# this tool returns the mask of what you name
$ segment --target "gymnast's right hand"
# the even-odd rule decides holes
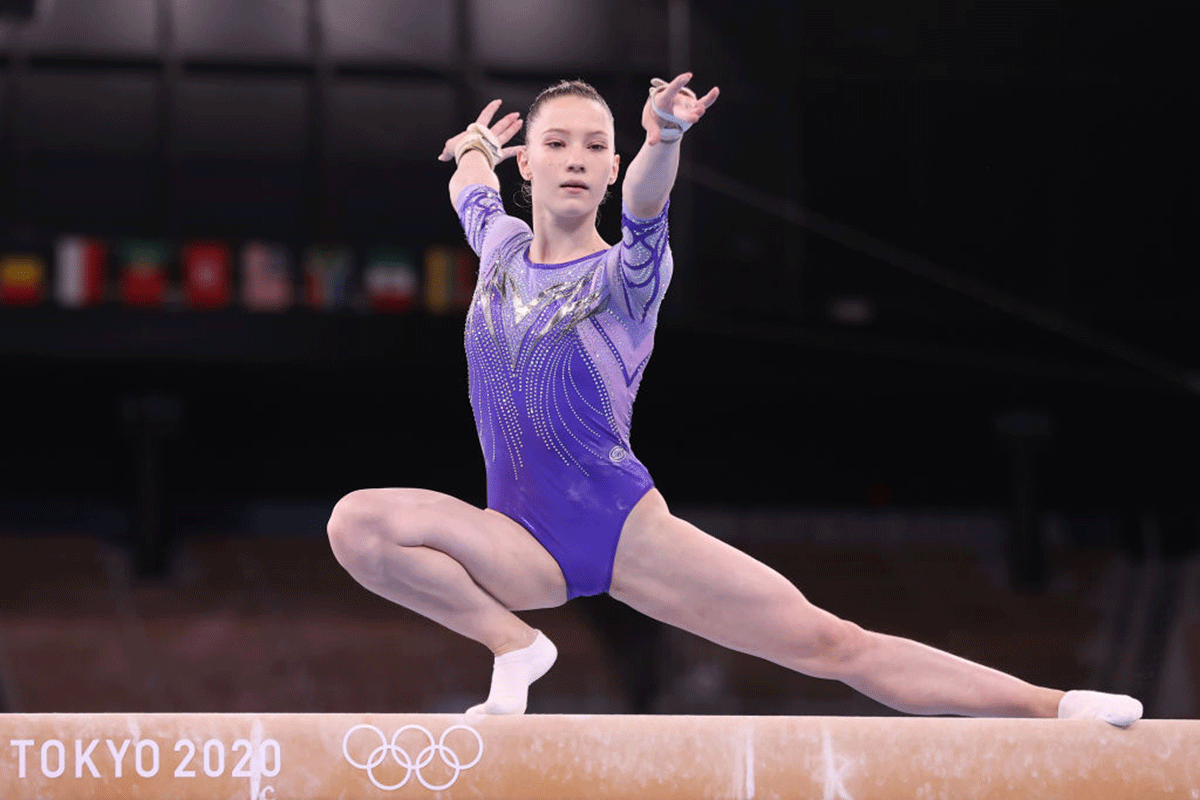
[[[511,112],[492,125],[491,121],[502,101],[496,98],[485,106],[474,123],[462,132],[447,140],[438,160],[445,162],[455,159],[464,153],[459,150],[466,142],[480,138],[483,130],[489,131],[493,139],[495,164],[517,154],[521,148],[520,145],[508,147],[503,146],[519,131],[523,123],[518,112]]]

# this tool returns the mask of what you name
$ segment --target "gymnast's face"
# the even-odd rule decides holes
[[[572,95],[565,95],[543,102],[527,131],[525,148],[518,154],[518,164],[522,176],[530,182],[536,219],[539,210],[566,217],[586,216],[596,211],[603,199],[607,188],[618,180],[619,158],[615,153],[613,122],[606,109],[594,100]]]

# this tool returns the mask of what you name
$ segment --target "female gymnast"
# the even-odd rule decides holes
[[[1141,717],[1142,704],[1128,695],[1046,689],[905,638],[871,632],[814,606],[784,576],[673,515],[628,441],[633,400],[651,352],[657,312],[674,267],[667,239],[667,212],[684,134],[715,104],[717,87],[698,98],[688,87],[690,72],[669,81],[654,80],[640,120],[647,134],[622,183],[622,241],[610,247],[596,230],[597,210],[620,173],[611,110],[591,85],[566,81],[544,90],[526,114],[524,146],[505,146],[524,124],[515,111],[491,123],[502,101],[493,99],[466,130],[447,140],[438,160],[457,162],[448,193],[481,266],[465,329],[470,397],[486,466],[488,508],[480,509],[441,493],[411,487],[355,490],[336,503],[327,527],[336,558],[362,586],[488,647],[495,656],[490,695],[467,713],[519,714],[525,711],[529,686],[553,666],[558,651],[548,637],[524,623],[513,611],[558,606],[573,597],[606,592],[640,612],[730,648],[758,656],[807,675],[838,680],[892,708],[914,714],[1095,718],[1124,727]],[[504,213],[494,166],[513,155],[532,195],[532,227]]]

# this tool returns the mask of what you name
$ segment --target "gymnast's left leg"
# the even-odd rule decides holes
[[[904,638],[868,631],[813,605],[783,575],[671,514],[660,493],[652,489],[634,508],[623,527],[614,565],[610,595],[647,615],[730,648],[758,656],[804,674],[841,681],[881,703],[906,713],[1022,717],[1084,716],[1103,719],[1117,725],[1128,725],[1141,716],[1141,703],[1129,697],[1092,692],[1065,692],[1033,685],[1005,673]]]

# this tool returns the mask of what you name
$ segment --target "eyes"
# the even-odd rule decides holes
[[[606,144],[599,142],[593,142],[586,147],[593,152],[602,152],[608,149]],[[551,149],[559,149],[565,147],[565,143],[559,140],[553,139],[545,141],[545,146]]]

